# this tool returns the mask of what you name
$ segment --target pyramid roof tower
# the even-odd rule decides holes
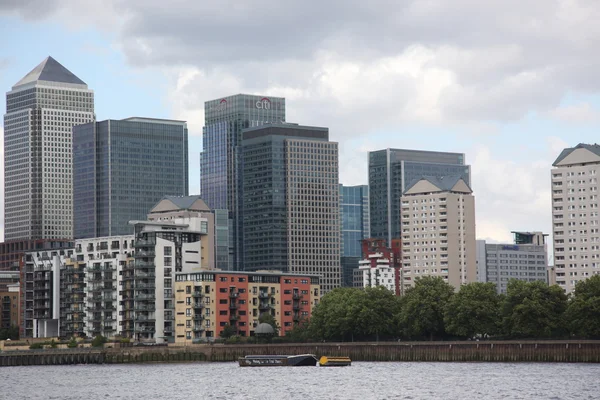
[[[84,82],[53,58],[49,56],[13,86],[13,88],[34,82],[39,81],[57,82],[87,86],[85,82]]]

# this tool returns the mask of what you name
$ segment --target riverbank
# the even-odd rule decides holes
[[[246,355],[289,354],[301,354],[310,353],[319,356],[348,356],[354,361],[405,361],[452,362],[541,362],[600,363],[600,341],[482,341],[480,342],[397,342],[349,343],[276,344],[248,345],[193,345],[184,347],[176,346],[161,347],[97,348],[57,349],[5,351],[0,354],[0,366],[88,364],[106,364],[162,362],[234,361]]]

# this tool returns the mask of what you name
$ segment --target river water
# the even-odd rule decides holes
[[[231,362],[218,363],[144,364],[8,367],[0,368],[0,398],[8,400],[33,399],[134,399],[138,400],[167,399],[418,399],[553,399],[600,399],[600,365],[591,364],[463,363],[446,363],[354,362],[351,367],[335,368],[305,367],[266,367],[242,368]]]

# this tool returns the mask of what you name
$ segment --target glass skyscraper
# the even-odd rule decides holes
[[[81,125],[73,128],[74,204],[74,221],[75,239],[133,234],[133,227],[129,224],[129,220],[145,220],[148,213],[164,196],[188,196],[189,185],[188,178],[188,132],[186,123],[182,121],[142,118],[130,118],[122,120],[109,120]]]
[[[84,82],[50,56],[13,86],[6,96],[7,109],[4,118],[4,172],[5,206],[4,235],[6,241],[21,239],[71,239],[73,235],[72,126],[94,121],[94,94]]]
[[[401,230],[401,197],[405,189],[414,181],[419,179],[423,176],[434,176],[438,177],[454,175],[460,175],[470,186],[470,166],[465,165],[465,155],[461,153],[455,153],[398,149],[387,149],[369,152],[370,230],[370,237],[386,239],[389,246],[393,238],[400,238]]]
[[[340,285],[340,229],[338,165],[338,144],[329,140],[328,129],[290,124],[272,124],[245,130],[243,134],[243,221],[244,261],[246,270],[278,270],[291,273],[316,274],[320,275],[321,288],[326,292]]]
[[[234,260],[234,269],[239,270],[243,268],[243,243],[241,239],[242,226],[241,207],[241,153],[242,129],[256,127],[270,122],[277,123],[285,121],[285,99],[281,98],[256,95],[239,94],[205,102],[205,126],[203,132],[203,151],[200,158],[201,162],[201,194],[203,199],[211,209],[227,209],[232,223],[232,237]]]
[[[353,287],[353,271],[358,268],[361,257],[361,240],[370,237],[369,198],[369,187],[366,185],[352,186],[346,186],[339,184],[340,194],[341,252],[342,286]]]

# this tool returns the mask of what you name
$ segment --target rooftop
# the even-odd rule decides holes
[[[86,83],[84,82],[53,58],[50,56],[45,59],[37,66],[18,82],[12,88],[19,86],[38,81],[58,82],[81,85],[86,85]]]
[[[552,165],[554,166],[558,166],[558,164],[570,155],[575,151],[579,149],[583,149],[587,150],[595,155],[600,157],[600,145],[596,144],[588,144],[580,143],[576,146],[571,148],[567,148],[563,150],[557,158]]]

